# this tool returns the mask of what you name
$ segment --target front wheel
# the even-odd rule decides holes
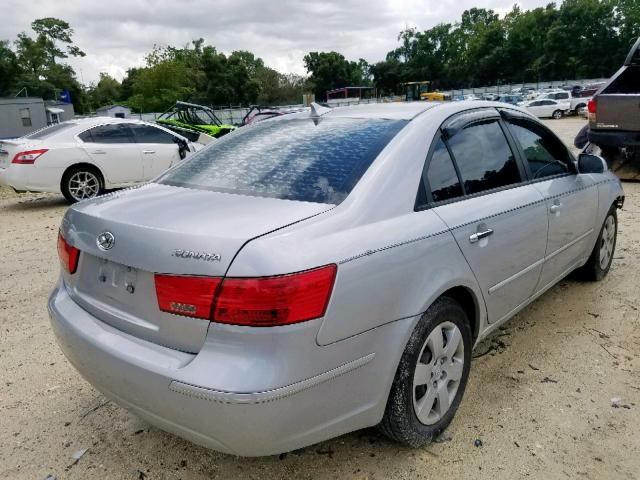
[[[552,118],[555,119],[560,119],[563,117],[563,113],[561,110],[557,110],[552,113]]]
[[[466,385],[470,368],[472,343],[472,337],[467,316],[464,310],[455,300],[445,296],[440,298],[423,314],[410,338],[400,361],[389,396],[383,419],[378,428],[387,436],[394,440],[416,447],[423,446],[437,437],[451,422],[461,401]]]
[[[606,217],[598,237],[597,241],[587,262],[580,270],[583,278],[592,281],[601,281],[609,272],[614,255],[617,237],[617,214],[615,206],[613,206]]]
[[[101,194],[104,186],[101,176],[98,172],[91,168],[85,167],[76,167],[66,171],[62,179],[61,186],[62,193],[69,203],[74,203],[83,200],[93,198]]]

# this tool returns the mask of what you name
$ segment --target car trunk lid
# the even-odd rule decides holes
[[[63,221],[62,232],[67,241],[81,251],[78,271],[72,275],[64,274],[68,289],[77,303],[98,318],[114,327],[143,339],[188,352],[198,352],[204,341],[209,321],[163,312],[159,309],[154,278],[155,274],[223,277],[242,245],[252,239],[330,209],[333,205],[253,197],[155,184],[150,184],[142,187],[118,192],[81,203],[69,209]]]

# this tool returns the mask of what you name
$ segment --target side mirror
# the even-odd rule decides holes
[[[174,140],[177,144],[178,145],[179,155],[181,159],[184,159],[189,151],[190,151],[187,141],[175,137]]]
[[[597,155],[585,153],[581,153],[578,158],[577,167],[579,173],[586,174],[601,174],[608,170],[608,166],[606,161],[601,157]]]

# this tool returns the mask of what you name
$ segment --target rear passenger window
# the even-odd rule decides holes
[[[509,121],[509,127],[516,139],[521,146],[526,158],[531,174],[532,179],[537,179],[545,177],[568,173],[571,159],[565,146],[556,138],[541,127],[530,122],[522,121]]]
[[[450,155],[441,138],[437,143],[430,160],[427,175],[427,179],[434,202],[444,201],[463,195],[462,189]]]
[[[472,124],[453,136],[448,142],[449,146],[460,172],[466,194],[473,194],[518,183],[522,180],[514,155],[498,122],[492,121],[484,123]]]
[[[83,142],[108,144],[119,143],[134,143],[128,126],[121,124],[111,124],[109,125],[103,125],[95,127],[80,134],[79,137]]]
[[[148,125],[138,124],[131,124],[130,127],[133,132],[136,143],[152,143],[169,144],[176,143],[177,137],[174,136],[160,129]]]

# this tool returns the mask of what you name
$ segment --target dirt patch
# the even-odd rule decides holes
[[[370,428],[278,457],[244,459],[212,452],[152,427],[100,396],[67,362],[55,342],[46,314],[46,300],[57,278],[56,234],[66,206],[61,196],[38,194],[17,195],[6,189],[0,189],[0,243],[4,252],[0,270],[0,359],[3,371],[0,387],[0,478],[41,479],[52,473],[59,479],[298,478],[328,479],[445,478],[636,478],[640,469],[640,372],[638,356],[640,349],[640,222],[640,184],[626,184],[627,202],[620,216],[619,243],[610,275],[601,283],[583,283],[568,279],[559,284],[475,349],[469,384],[459,412],[441,442],[416,451],[385,440]],[[584,121],[568,119],[547,123],[569,141]]]

